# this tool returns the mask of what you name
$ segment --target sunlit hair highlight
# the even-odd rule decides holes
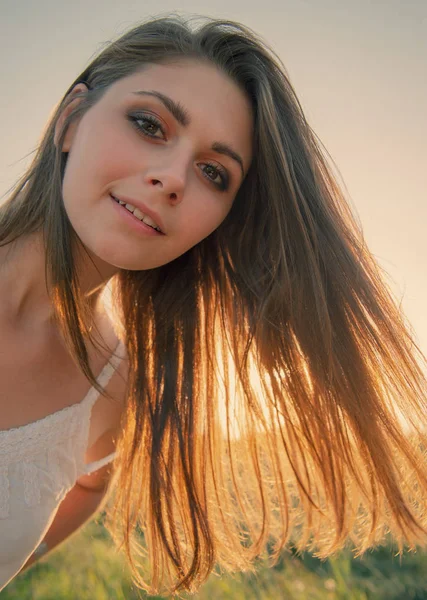
[[[251,30],[237,23],[208,19],[195,26],[193,20],[173,15],[139,24],[105,47],[74,82],[55,111],[31,165],[0,212],[0,243],[6,243],[32,231],[44,230],[53,298],[73,356],[93,384],[86,348],[90,330],[71,250],[76,241],[61,202],[61,184],[67,156],[59,151],[68,125],[96,103],[111,84],[151,63],[170,62],[181,56],[211,62],[231,77],[250,99],[254,117],[253,162],[226,219],[209,237],[169,264],[147,271],[121,271],[110,281],[130,363],[126,403],[111,489],[113,501],[107,524],[119,546],[123,544],[137,584],[150,592],[196,591],[216,565],[223,570],[252,569],[255,558],[269,551],[273,560],[290,544],[326,558],[351,541],[357,556],[391,535],[401,552],[405,544],[425,546],[427,533],[426,398],[425,359],[402,312],[365,242],[321,145],[308,123],[281,61]],[[68,93],[81,80],[91,88],[67,120],[57,147],[53,143],[55,123],[69,100]]]

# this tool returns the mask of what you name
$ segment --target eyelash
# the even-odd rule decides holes
[[[164,130],[160,122],[154,116],[146,114],[142,114],[138,115],[128,115],[127,118],[136,129],[140,133],[144,136],[153,139],[161,139],[156,136],[145,131],[141,126],[136,123],[139,121],[144,121],[155,127],[158,127],[163,135],[164,137]],[[206,167],[209,167],[216,170],[221,179],[221,183],[217,183],[210,177],[204,174],[204,177],[217,188],[221,191],[227,191],[229,184],[229,176],[226,170],[213,163],[207,162],[202,164]]]

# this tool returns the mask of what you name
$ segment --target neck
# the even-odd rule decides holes
[[[51,327],[55,316],[54,307],[48,293],[48,284],[45,271],[46,257],[42,235],[38,232],[20,238],[5,246],[0,247],[0,320],[16,328],[31,326],[44,327]],[[76,267],[82,292],[89,300],[89,306],[95,312],[99,304],[100,296],[107,281],[113,276],[117,269],[81,252],[75,252]]]

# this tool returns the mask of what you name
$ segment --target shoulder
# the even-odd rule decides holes
[[[124,343],[120,341],[118,341],[115,349],[109,361],[116,362],[113,373],[105,388],[108,395],[112,397],[113,402],[122,410],[125,402],[126,390],[129,372],[129,362]]]
[[[99,427],[108,427],[90,448],[86,449],[85,458],[86,464],[100,460],[116,451],[117,442],[121,432],[122,419],[126,406],[125,400],[128,370],[128,361],[124,351],[123,343],[117,350],[120,354],[121,359],[105,389],[108,395],[103,397],[99,407],[102,417],[99,413],[93,420]],[[113,470],[112,462],[111,462],[88,475],[82,475],[76,481],[77,485],[93,491],[103,491],[108,486]],[[93,410],[98,411],[96,404]]]
[[[115,366],[113,374],[105,387],[107,394],[113,396],[114,400],[119,404],[123,404],[129,369],[129,363],[126,348],[124,331],[117,322],[108,305],[111,300],[104,293],[97,310],[96,322],[97,332],[99,335],[98,340],[103,348],[103,362],[107,360],[111,361]]]

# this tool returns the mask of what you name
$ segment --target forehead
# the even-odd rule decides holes
[[[125,98],[136,103],[147,102],[147,97],[135,95],[137,91],[157,91],[168,96],[181,105],[189,115],[190,120],[189,129],[195,132],[201,130],[207,136],[237,145],[244,158],[245,166],[249,164],[251,156],[253,125],[252,107],[246,95],[230,77],[212,64],[191,59],[179,59],[165,64],[148,64],[133,74],[122,79],[112,85],[107,94],[111,101],[120,101]]]

